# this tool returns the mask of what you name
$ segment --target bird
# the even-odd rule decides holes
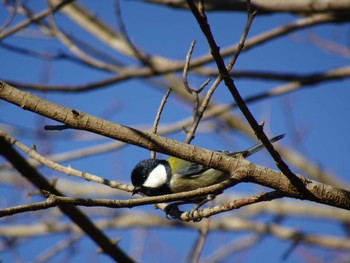
[[[131,181],[134,187],[133,194],[140,193],[147,196],[157,196],[194,190],[216,184],[224,181],[230,178],[230,174],[208,167],[175,157],[170,157],[166,159],[148,159],[140,161],[134,168],[131,173]],[[243,151],[236,152],[224,151],[216,151],[231,156],[235,156],[240,155],[245,158],[264,148],[263,142],[262,144],[261,142]],[[269,139],[271,143],[275,142],[283,138],[286,134],[282,134]]]

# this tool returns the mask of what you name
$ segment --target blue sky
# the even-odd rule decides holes
[[[250,108],[258,121],[265,120],[268,132],[273,135],[284,133],[288,134],[282,144],[302,153],[325,170],[332,172],[347,183],[350,170],[347,164],[350,126],[347,118],[350,80],[340,80],[306,88],[287,95],[251,104]],[[350,31],[347,24],[319,26],[280,38],[241,54],[235,66],[235,69],[307,74],[349,65],[349,59],[316,46],[307,39],[313,33],[323,38],[336,41],[345,46],[349,44]],[[186,11],[145,4],[140,1],[121,1],[122,16],[128,33],[135,44],[151,54],[158,54],[174,60],[184,60],[191,41],[197,41],[193,57],[208,53],[208,47],[192,15]],[[53,102],[98,116],[105,117],[111,121],[134,127],[150,127],[165,91],[153,86],[148,82],[137,78],[86,93],[34,93],[39,96]],[[109,142],[109,139],[79,131],[43,132],[38,136],[38,127],[54,122],[0,101],[0,125],[6,128],[15,137],[28,145],[36,144],[39,152],[54,154]],[[65,61],[42,61],[26,56],[15,54],[0,48],[0,56],[5,63],[0,64],[0,79],[34,83],[45,81],[51,84],[81,84],[100,80],[112,75],[105,72],[97,71]],[[78,169],[91,172],[105,178],[128,182],[130,171],[139,160],[149,157],[149,152],[134,146],[128,146],[120,150],[66,163]],[[158,262],[169,260],[168,255],[176,262],[183,261],[196,237],[195,231],[162,229],[145,231],[146,248],[156,250],[157,245],[164,245],[167,251],[160,253]],[[225,12],[221,13],[214,12],[208,15],[212,30],[219,46],[224,47],[238,41],[245,24],[245,14]],[[254,143],[235,132],[224,130],[221,134],[198,133],[193,144],[209,149],[240,150]],[[279,262],[284,252],[289,249],[290,243],[268,236],[257,247],[229,258],[246,262],[255,262],[263,257],[270,262]],[[70,53],[67,49],[55,40],[42,36],[32,39],[27,36],[37,32],[37,27],[31,26],[24,33],[5,39],[4,43],[55,54],[58,49]],[[342,235],[340,227],[329,222],[317,222],[310,219],[290,218],[283,223],[306,231]],[[102,43],[97,41],[62,15],[58,15],[57,20],[67,33],[89,41],[95,47],[102,50],[114,58],[130,62]],[[162,115],[161,124],[166,124],[187,118],[192,112],[191,106],[178,100],[175,95],[171,95]],[[258,16],[253,23],[249,36],[253,36],[266,30],[296,20],[297,16],[285,15]],[[279,86],[281,82],[237,79],[236,84],[243,98]],[[24,261],[30,261],[42,250],[43,244],[56,244],[64,235],[36,239],[19,249]],[[77,246],[79,253],[70,259],[73,263],[82,260],[109,262],[109,258],[94,254],[96,247],[85,237]],[[111,6],[112,1],[82,1],[99,17],[117,27]],[[121,237],[120,246],[127,252],[131,251],[139,231],[127,229],[108,232],[111,237]],[[219,233],[209,234],[203,257],[209,256],[216,240],[227,243],[248,233]],[[307,254],[332,257],[332,252],[303,246],[292,253],[286,262],[297,262]],[[215,101],[228,104],[233,100],[225,86],[221,84],[214,96]],[[273,162],[266,153],[260,153],[250,159],[258,163],[274,168]],[[0,201],[2,208],[11,203],[6,196],[13,197],[12,189],[0,186],[4,194]],[[235,190],[240,192],[259,191],[257,185],[239,185]],[[204,79],[190,74],[189,78],[193,86],[199,86]],[[66,177],[44,168],[42,170],[49,178],[53,176]],[[183,141],[185,137],[181,132],[168,136]],[[42,3],[36,3],[31,7],[38,11],[43,9]],[[140,209],[161,215],[159,211],[148,207]],[[5,263],[12,258],[10,253],[5,253],[2,258]],[[0,8],[0,23],[4,23],[5,11]],[[296,143],[296,133],[303,137],[300,143]],[[266,216],[260,220],[267,221],[272,217]],[[144,258],[143,262],[151,262],[151,258]],[[274,247],[274,252],[265,253]],[[7,222],[0,220],[1,226]],[[23,202],[28,199],[22,195]],[[167,245],[161,244],[166,239]],[[86,253],[87,246],[91,249]]]

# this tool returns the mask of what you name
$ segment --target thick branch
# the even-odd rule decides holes
[[[251,0],[251,4],[253,9],[257,10],[259,14],[279,13],[284,12],[290,13],[307,14],[321,13],[327,12],[342,11],[346,10],[350,11],[350,0],[292,0],[288,1],[274,0]],[[206,0],[204,2],[206,10],[211,11],[233,11],[246,12],[246,0]],[[188,7],[185,0],[143,0],[146,2],[155,3],[168,6],[175,8],[188,9]]]
[[[254,165],[245,159],[229,157],[218,152],[214,152],[182,143],[150,133],[145,133],[141,131],[104,120],[84,113],[79,111],[66,108],[39,98],[29,93],[20,91],[0,81],[0,98],[23,108],[65,124],[72,128],[85,130],[128,143],[174,156],[210,167],[231,173],[236,180],[261,184],[280,191],[287,196],[298,198],[304,198],[308,200],[350,210],[350,192],[336,188],[310,180],[298,175],[297,176],[303,185],[303,191],[294,188],[290,181],[280,172]]]

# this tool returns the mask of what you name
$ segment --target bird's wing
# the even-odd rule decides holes
[[[171,157],[167,159],[172,170],[172,173],[175,174],[188,177],[194,177],[206,171],[211,168],[205,166],[187,161],[173,157]]]
[[[173,174],[176,174],[180,176],[184,176],[190,178],[194,178],[199,175],[200,175],[205,172],[211,168],[198,164],[187,161],[174,157],[169,157],[167,160],[171,168]],[[258,144],[251,147],[246,150],[238,152],[218,151],[230,156],[233,156],[239,154],[243,155],[244,158],[255,153],[256,152],[265,147],[262,143],[258,143]],[[284,134],[271,138],[270,141],[271,143],[275,142],[283,138]]]

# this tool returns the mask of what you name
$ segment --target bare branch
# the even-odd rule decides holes
[[[137,58],[143,64],[147,66],[152,67],[149,55],[142,51],[134,45],[129,36],[126,30],[123,19],[122,18],[120,7],[119,0],[114,0],[115,17],[116,17],[120,32],[126,43],[133,52],[136,59]]]
[[[290,170],[288,166],[283,160],[278,152],[274,148],[270,142],[268,138],[264,132],[262,126],[258,124],[254,117],[245,103],[229,74],[224,62],[212,33],[205,14],[203,9],[198,8],[191,0],[186,0],[201,29],[206,38],[211,51],[211,53],[217,65],[219,71],[226,85],[232,96],[235,100],[239,108],[243,114],[254,131],[256,135],[262,142],[273,158],[276,162],[277,167],[278,167],[298,191],[306,195],[311,195],[305,188],[299,178]],[[247,2],[249,7],[249,0],[248,2]],[[312,196],[308,197],[312,199]]]
[[[6,6],[9,11],[9,13],[8,17],[5,22],[4,22],[2,26],[0,26],[0,33],[6,29],[11,23],[15,17],[17,13],[15,8],[14,8],[8,4],[5,3]]]
[[[34,15],[12,27],[2,32],[0,32],[0,39],[2,39],[2,40],[11,35],[26,27],[32,23],[37,22],[41,20],[47,16],[57,11],[67,5],[75,1],[73,0],[63,0],[61,1],[57,1],[56,5]]]
[[[346,209],[350,209],[350,194],[348,191],[339,189],[310,180],[298,175],[295,175],[303,186],[298,189],[292,185],[290,180],[283,176],[279,172],[262,167],[256,166],[244,159],[230,157],[218,152],[214,152],[178,142],[173,140],[149,133],[145,133],[137,130],[88,115],[82,112],[65,108],[39,98],[31,94],[20,91],[0,81],[0,98],[28,110],[30,110],[47,117],[66,124],[77,129],[82,129],[143,147],[152,150],[158,151],[190,161],[230,173],[235,181],[246,182],[252,182],[273,188],[282,192],[287,196],[305,199]]]
[[[227,258],[229,256],[235,253],[243,251],[253,247],[255,245],[262,239],[261,235],[254,234],[250,234],[245,237],[239,239],[239,243],[235,238],[234,241],[224,245],[220,246],[209,258],[204,261],[207,263],[213,263],[220,262]]]
[[[68,175],[72,175],[86,180],[106,185],[112,188],[116,188],[120,190],[131,192],[133,188],[130,186],[114,181],[108,180],[92,174],[74,169],[72,166],[65,167],[46,158],[38,153],[35,149],[27,147],[19,141],[13,138],[0,129],[0,136],[8,142],[16,146],[26,153],[27,155],[36,160],[40,163],[52,169],[63,173]]]
[[[183,80],[183,83],[186,90],[191,94],[194,92],[190,87],[188,83],[187,77],[189,68],[190,68],[190,63],[191,57],[196,43],[195,39],[193,42],[192,40],[190,47],[186,56],[185,66],[184,67],[182,76]]]
[[[317,246],[330,249],[334,249],[350,251],[350,242],[348,238],[340,237],[336,237],[329,235],[323,235],[308,233],[292,227],[281,226],[275,223],[262,223],[250,221],[245,218],[234,217],[211,220],[209,227],[209,232],[218,231],[248,231],[260,235],[269,234],[281,240],[293,241],[297,237],[301,240],[301,244]],[[196,224],[178,221],[171,221],[161,217],[147,213],[139,213],[135,211],[129,213],[123,214],[108,220],[96,220],[96,225],[102,229],[128,229],[135,226],[148,228],[152,228],[156,227],[161,228],[167,228],[173,226],[197,230],[201,227],[201,223]],[[2,236],[15,237],[28,237],[36,235],[48,235],[48,228],[47,223],[37,223],[28,229],[28,224],[21,224],[0,226],[0,233]],[[73,225],[65,223],[57,223],[50,226],[52,232],[56,232],[78,231]]]
[[[256,203],[274,200],[274,199],[278,199],[284,197],[283,193],[276,191],[272,191],[274,192],[262,193],[258,194],[250,197],[238,199],[231,202],[221,204],[213,207],[205,208],[201,210],[196,210],[191,216],[191,212],[186,212],[178,211],[178,219],[185,221],[192,221],[197,222],[204,218],[208,218],[214,215],[225,212],[241,208],[242,207]],[[166,210],[166,206],[160,206],[161,209]]]
[[[350,4],[348,0],[317,0],[319,1],[307,0],[298,1],[296,0],[290,1],[268,0],[251,0],[252,8],[258,11],[259,14],[284,13],[282,12],[300,14],[302,15],[318,13],[333,12],[348,10],[350,9]],[[231,11],[246,12],[246,1],[240,0],[241,1],[233,0],[218,1],[216,0],[205,0],[204,3],[205,9],[209,11]],[[143,0],[146,2],[158,4],[168,6],[173,8],[188,9],[188,7],[185,0]]]
[[[184,62],[173,62],[169,61],[165,62],[164,59],[157,65],[157,70],[155,73],[154,69],[135,67],[128,67],[120,70],[118,75],[99,81],[91,83],[73,86],[71,85],[52,85],[34,84],[22,83],[11,81],[7,81],[12,85],[31,90],[37,90],[51,92],[84,92],[107,86],[135,77],[143,78],[153,76],[159,74],[164,74],[181,70],[184,68]],[[292,32],[316,25],[326,23],[337,23],[341,17],[331,14],[319,14],[300,19],[286,25],[282,25],[246,40],[243,52],[271,40],[285,35]],[[191,60],[191,69],[194,70],[198,67],[211,62],[213,59],[211,55],[205,55]],[[234,54],[237,50],[239,44],[221,50],[220,53],[224,57]],[[101,25],[102,29],[99,27],[94,28],[93,31],[99,34],[105,31]],[[107,43],[117,43],[117,41],[113,38]],[[126,44],[118,44],[117,47],[122,47]],[[72,11],[72,14],[79,14],[79,12]],[[89,19],[85,22],[88,24]],[[154,60],[152,66],[155,63]]]
[[[72,206],[58,205],[61,211],[64,213],[76,224],[99,246],[104,249],[102,250],[116,261],[133,262],[133,260],[121,250],[111,242],[108,237],[93,224],[88,217],[77,208]],[[37,171],[26,162],[26,160],[13,149],[11,144],[9,143],[0,136],[0,154],[4,156],[19,171],[23,177],[27,179],[38,188],[41,190],[45,190],[59,196],[63,195],[58,191]]]
[[[158,109],[154,123],[152,132],[153,134],[157,134],[157,130],[159,122],[163,109],[168,98],[172,90],[169,88],[164,96]],[[153,160],[156,156],[156,152],[152,151],[151,154],[151,158],[153,158]]]
[[[194,249],[190,249],[190,253],[189,256],[190,262],[194,263],[198,263],[199,262],[199,258],[201,254],[204,247],[205,240],[206,240],[209,228],[210,220],[206,220],[199,230],[198,236],[193,248]]]
[[[78,233],[74,233],[73,235],[69,235],[66,239],[64,239],[56,244],[55,246],[49,248],[45,251],[37,256],[32,262],[35,263],[44,263],[49,261],[60,252],[61,252],[67,249],[82,238],[82,234]]]
[[[193,50],[195,45],[195,41],[192,41],[190,48],[187,54],[186,59],[185,66],[183,72],[183,82],[184,86],[188,93],[192,95],[193,99],[193,122],[190,130],[186,132],[186,138],[185,143],[190,143],[194,137],[194,135],[196,131],[200,121],[202,118],[207,105],[209,103],[211,96],[214,92],[220,81],[215,82],[209,90],[204,101],[202,103],[200,108],[199,105],[199,94],[209,82],[211,80],[209,79],[204,82],[198,90],[191,89],[188,83],[187,77],[189,68],[190,68],[190,61]]]
[[[202,118],[204,113],[208,106],[211,98],[215,90],[222,80],[222,74],[219,74],[214,83],[207,93],[207,94],[201,105],[200,109],[196,109],[194,117],[194,121],[192,125],[191,129],[187,134],[186,143],[190,143],[194,136],[196,130]],[[249,3],[248,5],[248,17],[247,22],[239,42],[238,47],[232,58],[230,60],[227,66],[228,73],[233,67],[239,55],[243,48],[250,28],[253,20],[256,14],[251,12]],[[186,87],[187,82],[186,77],[188,72],[184,70],[184,78],[186,81],[184,81]],[[190,49],[188,58],[193,51]],[[185,67],[185,69],[187,68],[189,67]],[[197,100],[198,102],[198,97]]]

